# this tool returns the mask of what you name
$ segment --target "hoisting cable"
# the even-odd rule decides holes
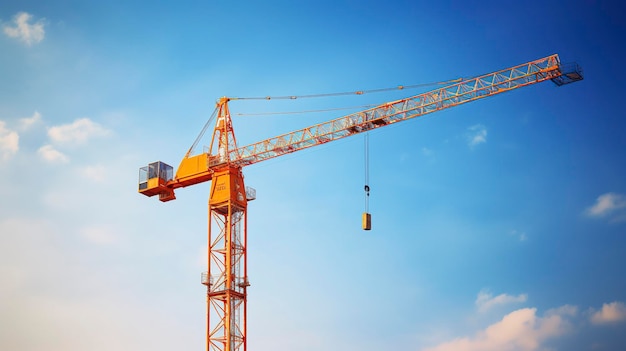
[[[257,97],[234,97],[229,99],[234,100],[262,100],[285,99],[289,99],[293,100],[301,98],[308,98],[329,97],[334,96],[357,95],[361,95],[369,93],[385,92],[386,91],[410,89],[421,87],[436,85],[440,85],[449,84],[455,82],[459,82],[463,80],[463,78],[458,78],[451,80],[427,83],[418,84],[405,86],[404,85],[400,85],[396,87],[377,89],[367,90],[363,90],[348,92],[329,93],[319,94],[301,95],[279,96],[271,97],[273,96]]]
[[[365,132],[364,137],[364,154],[365,158],[364,162],[365,166],[365,183],[364,187],[365,195],[365,211],[362,216],[362,230],[371,230],[371,215],[369,212],[369,197],[370,193],[369,180],[369,132]]]
[[[365,195],[365,212],[369,214],[369,197],[370,193],[369,180],[369,132],[365,132],[364,137],[364,165],[365,165],[364,169],[365,173],[364,177],[365,183],[364,187]]]

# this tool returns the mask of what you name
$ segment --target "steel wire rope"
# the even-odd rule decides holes
[[[342,110],[357,109],[355,108],[365,109],[377,106],[376,104],[369,104],[367,105],[361,105],[357,106],[345,107],[325,109],[310,110],[296,111],[288,111],[272,112],[250,113],[236,113],[235,116],[258,116],[273,115],[290,114],[288,115],[297,114],[314,113],[335,111]]]
[[[189,149],[186,155],[186,157],[190,155],[204,135],[209,126],[217,114],[219,108],[215,108],[211,116],[207,121],[203,127],[200,133],[195,140],[192,145]]]
[[[365,132],[364,139],[364,177],[365,183],[364,187],[365,195],[365,213],[369,213],[369,198],[370,194],[369,179],[369,132]]]
[[[273,96],[257,97],[232,97],[231,100],[269,100],[288,99],[293,100],[301,98],[309,98],[330,97],[334,96],[357,95],[363,95],[369,93],[375,93],[396,90],[410,89],[427,86],[449,84],[449,83],[462,81],[462,78],[455,79],[444,81],[417,84],[404,86],[403,84],[396,87],[366,90],[362,90],[347,92],[325,93],[320,94],[298,95],[279,96],[271,97]]]
[[[400,85],[396,87],[374,89],[368,90],[361,90],[350,92],[324,93],[320,94],[299,95],[255,97],[237,97],[229,98],[229,100],[294,100],[302,98],[314,98],[340,96],[353,95],[362,95],[372,93],[377,93],[396,90],[400,90],[413,89],[428,86],[449,84],[449,83],[462,81],[464,78],[459,78],[455,79],[443,81],[409,85]],[[365,105],[315,110],[293,111],[270,112],[258,113],[236,113],[235,116],[256,116],[279,115],[283,114],[287,115],[324,112],[362,108],[371,108],[377,106],[377,104],[369,104]]]

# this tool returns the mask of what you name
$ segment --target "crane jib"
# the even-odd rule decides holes
[[[561,66],[557,54],[541,59],[485,75],[469,79],[418,95],[388,103],[369,109],[252,144],[230,151],[230,161],[243,166],[248,165],[342,138],[451,107],[547,80],[551,80],[558,86],[583,79],[579,65],[571,64],[565,67]]]
[[[558,55],[554,54],[537,60],[480,76],[470,78],[417,95],[383,104],[379,106],[351,114],[241,147],[236,147],[232,141],[229,145],[222,145],[218,154],[204,153],[192,156],[187,155],[181,162],[175,176],[164,181],[140,181],[140,193],[149,196],[159,194],[162,201],[168,201],[174,198],[172,189],[209,181],[216,170],[227,165],[242,167],[375,129],[466,103],[548,80],[552,81],[558,86],[578,81],[583,79],[582,70],[577,64],[561,64]],[[221,98],[218,102],[218,108],[227,112],[217,120],[230,120],[227,106],[229,98]],[[232,133],[232,129],[223,133]]]

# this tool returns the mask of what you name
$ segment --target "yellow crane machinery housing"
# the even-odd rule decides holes
[[[495,72],[464,80],[421,94],[390,102],[368,109],[241,147],[237,146],[228,104],[233,99],[225,97],[219,99],[213,116],[217,116],[208,152],[191,155],[207,127],[208,123],[182,160],[175,174],[172,167],[162,162],[155,162],[139,169],[139,193],[149,196],[158,195],[160,201],[167,202],[175,199],[175,189],[210,181],[208,243],[208,271],[202,274],[202,283],[207,286],[207,351],[245,351],[247,342],[246,306],[248,282],[247,267],[247,202],[255,199],[255,190],[245,187],[242,168],[249,165],[424,115],[540,82],[550,80],[558,86],[582,80],[582,69],[576,64],[562,65],[557,54]],[[371,215],[366,210],[362,219],[363,229],[369,230],[371,226]]]

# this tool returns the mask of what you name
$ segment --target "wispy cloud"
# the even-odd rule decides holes
[[[426,147],[422,147],[421,151],[424,156],[429,157],[433,155],[434,153],[434,151],[433,150]]]
[[[557,338],[575,330],[579,333],[583,333],[585,328],[589,328],[590,324],[597,326],[608,325],[626,322],[626,303],[619,301],[604,303],[600,310],[592,308],[588,309],[589,313],[580,313],[577,306],[567,305],[547,310],[542,316],[537,314],[537,308],[525,308],[519,309],[505,315],[500,321],[479,329],[471,336],[455,337],[448,337],[434,347],[422,349],[422,351],[531,351],[549,350],[548,343],[552,344]],[[487,293],[481,292],[475,303],[480,306],[509,301],[525,301],[527,295],[509,296],[504,294],[494,297]]]
[[[110,228],[102,226],[91,226],[80,229],[80,233],[82,237],[93,244],[100,246],[107,246],[112,245],[118,243],[119,239],[115,233],[115,231]]]
[[[0,121],[0,161],[5,161],[12,157],[19,149],[19,136],[17,132],[12,130],[8,129],[4,121]]]
[[[623,209],[626,209],[626,195],[620,194],[610,192],[599,196],[594,204],[585,210],[585,214],[590,217],[600,218],[618,214],[611,219],[618,221],[626,219],[624,213],[617,213],[620,212],[624,212]]]
[[[40,122],[42,118],[40,113],[36,111],[35,111],[33,115],[30,117],[23,118],[19,119],[19,128],[22,130],[27,130],[31,128]]]
[[[0,350],[134,350],[146,347],[152,350],[178,349],[186,331],[176,325],[184,324],[177,321],[176,312],[152,313],[151,300],[137,299],[132,304],[128,302],[141,294],[142,288],[139,284],[129,287],[126,282],[137,276],[136,267],[125,263],[128,257],[122,254],[111,256],[109,249],[125,243],[125,236],[119,234],[119,230],[106,224],[79,229],[77,237],[67,234],[75,231],[77,221],[53,221],[34,216],[8,219],[0,217],[0,270],[3,281],[0,285],[0,314],[3,320],[11,321],[10,328],[0,328]],[[178,334],[170,340],[160,338],[158,343],[146,343],[155,329],[164,336],[170,331]],[[150,328],[129,334],[125,332],[134,326],[150,324]],[[183,345],[185,349],[193,348],[189,345]],[[80,298],[76,293],[79,288]],[[91,318],[95,320],[86,323]]]
[[[484,143],[486,143],[487,139],[487,131],[486,127],[480,124],[478,124],[468,128],[467,138],[468,140],[468,145],[471,147]]]
[[[593,313],[591,316],[591,322],[596,325],[601,324],[605,324],[621,322],[626,320],[626,306],[623,302],[615,302],[607,303],[603,304],[602,309]]]
[[[34,23],[30,23],[33,17],[31,14],[24,12],[20,12],[13,16],[13,25],[4,25],[3,28],[4,33],[8,36],[16,39],[24,43],[29,46],[41,42],[45,36],[44,23],[43,18]]]
[[[520,241],[526,241],[528,238],[527,234],[524,232],[516,230],[512,230],[509,234],[516,238]]]
[[[99,164],[97,165],[87,166],[80,169],[80,174],[86,178],[92,181],[97,183],[101,183],[105,182],[106,178],[107,172],[104,166]]]
[[[564,334],[570,330],[570,324],[567,318],[577,314],[577,308],[570,306],[565,306],[546,312],[545,316],[537,316],[535,308],[525,308],[514,311],[506,315],[499,321],[478,332],[472,337],[458,338],[438,345],[432,348],[426,349],[426,351],[531,351],[543,349],[542,344],[547,340]]]
[[[37,153],[46,161],[50,163],[65,163],[69,162],[69,158],[64,154],[56,149],[51,145],[45,145],[38,149]]]
[[[48,135],[53,142],[64,144],[82,144],[95,137],[103,137],[109,135],[111,132],[97,123],[92,121],[88,118],[82,118],[76,120],[70,124],[55,126],[48,129]]]
[[[502,294],[495,296],[487,290],[483,290],[479,292],[475,301],[475,304],[480,312],[485,312],[490,309],[496,306],[509,304],[514,303],[522,303],[527,301],[527,294],[522,294],[515,296],[506,294]]]

